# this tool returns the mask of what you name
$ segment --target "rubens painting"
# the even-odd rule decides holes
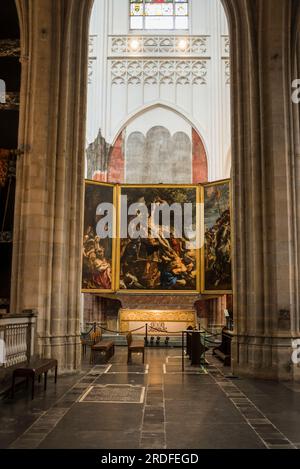
[[[204,207],[204,244],[202,262],[202,288],[203,292],[225,293],[232,291],[232,270],[231,247],[231,232],[230,187],[230,181],[222,181],[218,183],[205,185],[203,189]]]
[[[198,187],[194,186],[122,186],[119,193],[125,201],[121,202],[121,220],[130,207],[136,204],[136,209],[131,212],[128,217],[125,235],[119,240],[119,289],[129,292],[139,291],[156,292],[166,291],[179,292],[196,291],[199,267],[197,257],[198,251],[195,247],[192,233],[197,231],[197,213],[196,208]],[[140,211],[144,211],[143,215],[144,225],[138,227],[140,231],[134,240],[129,233],[130,224]],[[154,217],[155,210],[171,209],[168,223],[163,217]],[[184,220],[184,211],[186,206],[190,207],[191,218]],[[172,212],[173,203],[178,209]],[[139,211],[139,204],[142,208]]]
[[[114,286],[113,276],[114,254],[114,239],[108,236],[101,238],[97,233],[97,226],[103,215],[96,214],[99,205],[105,203],[114,205],[114,187],[109,185],[87,181],[85,185],[85,194],[84,227],[82,253],[83,262],[82,269],[82,290],[85,292],[103,292],[112,291]]]

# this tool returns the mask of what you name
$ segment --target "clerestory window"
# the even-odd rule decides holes
[[[187,30],[189,27],[189,0],[130,0],[130,30]]]

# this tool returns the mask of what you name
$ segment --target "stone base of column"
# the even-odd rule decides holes
[[[58,360],[58,367],[59,373],[70,373],[79,372],[81,369],[81,348],[80,335],[67,335],[65,336],[58,336],[46,337],[38,336],[37,339],[36,349],[39,356],[43,358],[53,358]]]
[[[300,381],[300,348],[298,353],[299,360],[299,364],[294,364],[292,360],[292,355],[294,351],[292,342],[299,337],[283,336],[271,337],[239,336],[234,336],[232,344],[232,366],[233,374],[237,376],[270,380],[289,381]]]

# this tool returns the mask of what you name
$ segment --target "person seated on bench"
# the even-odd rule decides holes
[[[131,331],[129,332],[126,337],[127,338],[128,352],[128,358],[127,363],[131,363],[132,353],[142,353],[142,361],[144,364],[144,353],[145,349],[144,345],[144,341],[133,340]]]
[[[115,346],[113,341],[107,340],[102,340],[102,336],[100,333],[100,336],[97,336],[98,341],[91,346],[90,364],[94,364],[95,362],[96,354],[100,352],[100,354],[104,352],[105,356],[105,360],[108,361],[114,354],[114,348]]]

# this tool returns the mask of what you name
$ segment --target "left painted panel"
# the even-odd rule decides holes
[[[84,222],[84,228],[82,250],[82,291],[86,293],[106,293],[114,291],[115,287],[114,283],[115,275],[115,243],[116,221],[115,213],[116,201],[115,186],[108,184],[98,183],[91,181],[85,181]]]

